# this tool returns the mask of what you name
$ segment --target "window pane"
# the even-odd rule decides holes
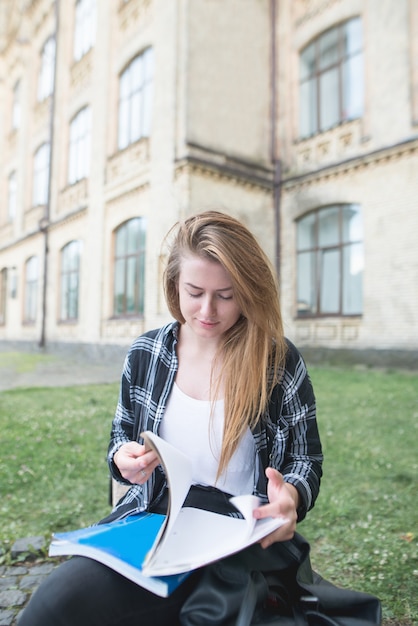
[[[350,315],[357,314],[361,314],[363,308],[362,301],[363,299],[362,294],[363,272],[364,261],[363,252],[363,243],[354,244],[344,247],[343,254],[343,314]]]
[[[139,251],[139,236],[141,219],[137,219],[133,219],[128,222],[126,226],[127,233],[126,254],[137,254]]]
[[[356,18],[349,21],[344,24],[343,32],[344,54],[348,56],[360,51],[362,47],[362,23],[360,18]]]
[[[321,284],[320,291],[320,310],[322,314],[334,314],[339,313],[340,309],[339,299],[340,271],[339,262],[340,254],[338,250],[324,250],[321,255],[321,273],[320,280]]]
[[[44,144],[36,151],[34,159],[34,170],[33,193],[33,206],[43,205],[47,203],[48,195],[49,164],[49,144]]]
[[[21,116],[21,112],[20,81],[18,81],[15,85],[13,92],[12,118],[12,129],[17,130],[20,126]]]
[[[342,67],[342,81],[343,103],[343,112],[342,110],[343,119],[354,119],[359,117],[363,114],[364,89],[363,54],[359,54],[345,61]]]
[[[355,18],[322,34],[300,53],[300,131],[301,137],[307,137],[318,131],[328,130],[344,120],[359,118],[363,114],[364,103],[364,81],[362,43],[362,26],[360,18]],[[319,122],[317,110],[319,108]]]
[[[134,313],[136,309],[135,304],[135,295],[137,280],[136,266],[137,260],[137,256],[127,258],[126,270],[127,274],[126,279],[126,313]]]
[[[131,93],[135,92],[141,89],[143,82],[143,60],[142,55],[135,58],[132,62],[129,67],[131,78]]]
[[[317,301],[315,272],[315,253],[311,252],[307,252],[298,254],[298,264],[297,271],[298,275],[297,296],[297,315],[316,314],[316,303]]]
[[[301,84],[300,91],[300,133],[302,137],[307,137],[313,134],[317,131],[317,93],[316,88],[317,84],[315,79],[310,80]]]
[[[338,245],[340,241],[339,230],[339,207],[331,207],[320,211],[318,217],[319,218],[318,225],[318,234],[319,246],[324,247],[332,245]]]
[[[319,38],[319,66],[320,70],[324,69],[337,63],[339,58],[338,41],[339,31],[338,27],[328,31]]]
[[[116,240],[115,253],[118,258],[125,254],[127,246],[127,225],[122,225],[117,231],[116,236]]]
[[[116,315],[124,313],[125,303],[125,299],[124,294],[125,290],[124,285],[124,273],[125,263],[124,259],[115,260],[114,292],[114,312]]]
[[[145,220],[141,218],[133,218],[119,228],[115,235],[116,239],[115,244],[115,262],[114,311],[115,315],[143,313],[144,291],[143,279],[145,274]]]
[[[299,251],[305,249],[309,249],[315,247],[315,235],[316,213],[312,213],[307,216],[299,221],[297,231],[297,247]]]
[[[61,310],[60,314],[62,320],[74,319],[78,319],[78,300],[79,278],[80,254],[80,242],[74,241],[66,245],[62,250],[61,263]]]
[[[363,229],[361,213],[358,205],[345,205],[343,208],[343,242],[357,242],[363,240]]]
[[[311,44],[303,50],[300,56],[300,76],[301,82],[313,76],[315,72],[315,45]]]
[[[32,257],[26,262],[25,273],[25,321],[30,322],[36,322],[37,304],[38,276],[38,257]]]
[[[55,53],[55,39],[52,37],[47,40],[41,53],[41,67],[38,82],[38,101],[41,101],[45,99],[52,93],[54,84]]]
[[[8,217],[9,221],[13,221],[16,216],[17,200],[17,181],[16,172],[12,172],[9,177],[8,196]]]
[[[84,107],[76,116],[71,123],[70,130],[69,162],[68,183],[72,184],[88,176],[90,167],[90,143],[91,139],[90,124],[91,116],[90,111],[90,107]]]
[[[141,126],[142,128],[141,120],[142,98],[142,92],[138,92],[133,94],[130,101],[130,142],[133,142],[137,140],[141,137]]]
[[[128,145],[149,134],[151,125],[151,111],[152,83],[154,67],[153,66],[153,53],[151,49],[147,49],[144,53],[133,60],[120,77],[118,145],[119,149],[125,148]]]
[[[320,100],[320,129],[325,130],[335,126],[339,121],[340,117],[339,94],[339,81],[338,68],[334,68],[323,73],[319,78]]]
[[[77,61],[81,59],[92,46],[95,42],[96,26],[96,0],[79,0],[76,4],[74,40],[74,59]]]

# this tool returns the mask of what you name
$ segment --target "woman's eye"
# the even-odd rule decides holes
[[[226,296],[219,294],[219,298],[222,300],[228,301],[226,300],[231,300],[233,296],[232,295],[230,296]]]

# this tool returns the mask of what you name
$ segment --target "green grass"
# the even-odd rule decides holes
[[[106,453],[111,423],[117,399],[118,385],[94,385],[69,388],[38,388],[8,391],[0,394],[0,542],[7,546],[16,539],[40,534],[47,536],[53,531],[89,524],[108,513],[108,473],[106,461]]]
[[[389,621],[403,620],[404,625],[418,622],[418,444],[418,375],[390,372],[317,369],[313,367],[311,374],[317,397],[319,422],[325,457],[322,487],[316,506],[301,525],[299,530],[311,541],[313,566],[325,577],[336,583],[376,594],[382,599],[384,618]]]
[[[35,370],[38,364],[49,363],[54,362],[54,356],[45,354],[17,352],[0,352],[0,369],[14,370],[17,373],[31,372]]]
[[[418,624],[418,509],[417,505],[418,433],[418,374],[346,369],[323,369],[312,366],[311,372],[318,403],[318,418],[325,456],[323,483],[317,505],[298,529],[312,544],[312,566],[325,577],[340,585],[374,593],[382,599],[385,624]],[[6,553],[15,539],[35,535],[49,536],[52,531],[75,528],[98,520],[108,512],[108,473],[105,458],[111,422],[117,398],[118,384],[68,388],[15,390],[0,393],[0,541]]]

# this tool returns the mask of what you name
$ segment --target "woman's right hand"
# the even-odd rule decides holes
[[[113,458],[114,462],[118,468],[122,477],[133,484],[143,484],[147,481],[154,470],[160,463],[159,459],[155,452],[136,442],[130,442],[122,445],[120,449],[116,452]]]

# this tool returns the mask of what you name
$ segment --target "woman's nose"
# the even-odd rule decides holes
[[[205,296],[203,300],[202,299],[202,304],[201,309],[202,313],[208,317],[212,317],[215,313],[215,304],[213,300],[210,296]]]

